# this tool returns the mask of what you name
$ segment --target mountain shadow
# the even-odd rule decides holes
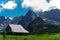
[[[27,30],[32,34],[39,34],[50,33],[48,34],[52,33],[55,33],[60,32],[60,27],[57,27],[57,25],[49,24],[48,24],[39,17],[37,18],[30,23],[29,26],[28,28],[27,26]]]

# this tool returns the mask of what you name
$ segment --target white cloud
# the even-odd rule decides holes
[[[14,18],[9,18],[11,20]],[[6,15],[5,18],[6,19],[7,19]]]
[[[5,3],[0,4],[0,7],[1,5],[3,9],[15,9],[17,7],[17,3],[16,5],[15,1],[8,1],[8,2],[4,4]]]
[[[30,7],[35,11],[43,11],[41,12],[47,11],[52,9],[56,9],[56,8],[60,9],[60,4],[59,6],[60,0],[51,0],[49,4],[46,0],[23,0],[22,4],[22,8],[25,8]]]
[[[11,20],[14,18],[9,18]]]
[[[60,5],[58,4],[60,4],[60,0],[51,0],[50,3],[51,6],[54,6],[58,9],[60,9]]]

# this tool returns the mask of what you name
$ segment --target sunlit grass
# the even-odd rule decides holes
[[[1,36],[0,34],[0,40],[55,40],[60,40],[60,33],[56,33],[58,34],[47,34],[35,35],[23,35],[25,36],[16,35],[18,36],[14,35],[6,35],[6,38],[4,39],[2,34]]]

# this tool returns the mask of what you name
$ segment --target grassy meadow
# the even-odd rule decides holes
[[[3,35],[0,35],[0,40],[60,40],[60,33],[56,33],[58,34],[47,34],[35,35],[25,35],[23,36],[17,35],[18,36],[14,35],[6,35],[6,38],[3,38]]]

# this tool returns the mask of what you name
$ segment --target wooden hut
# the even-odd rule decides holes
[[[7,34],[13,34],[17,35],[18,34],[28,34],[29,32],[25,29],[24,29],[22,25],[13,24],[9,24],[6,28],[6,29]]]

